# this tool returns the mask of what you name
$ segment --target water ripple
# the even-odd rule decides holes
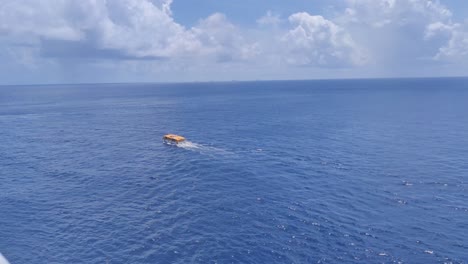
[[[330,82],[325,90],[316,82],[240,83],[234,88],[227,84],[181,85],[116,85],[63,87],[59,94],[56,87],[42,87],[41,94],[24,99],[24,91],[33,95],[38,91],[28,87],[21,93],[14,88],[1,88],[0,98],[10,98],[8,102],[1,101],[0,123],[0,251],[13,263],[386,263],[465,263],[468,258],[467,221],[468,212],[467,171],[468,120],[463,120],[468,94],[456,80],[442,83],[444,89],[414,87],[415,83],[397,83],[407,88],[395,90],[367,86],[387,83],[358,81]],[[169,132],[180,133],[188,138],[188,142],[175,146],[162,145],[161,136]],[[434,84],[422,81],[425,87]]]

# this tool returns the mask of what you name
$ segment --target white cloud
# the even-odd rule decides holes
[[[271,11],[269,9],[265,15],[258,19],[257,20],[257,24],[259,24],[261,26],[271,26],[275,27],[279,25],[282,21],[282,20],[279,15],[275,14]]]
[[[388,25],[397,26],[402,26],[426,24],[429,21],[444,21],[451,18],[452,14],[450,10],[437,1],[421,0],[346,0],[347,6],[344,16],[341,18],[342,22],[355,23],[362,25],[369,25],[376,28],[380,28]]]
[[[0,10],[0,32],[16,35],[25,35],[29,37],[39,37],[54,38],[68,40],[77,40],[82,39],[83,36],[79,30],[71,26],[61,11],[65,8],[65,1],[59,0],[52,0],[47,2],[43,1],[35,1],[19,0],[17,1],[1,1]]]
[[[468,65],[468,23],[455,22],[451,10],[436,0],[344,0],[345,8],[330,16],[300,12],[292,14],[286,19],[270,11],[255,21],[255,27],[240,27],[231,22],[225,14],[216,13],[201,19],[193,27],[187,27],[175,21],[171,8],[172,0],[43,0],[0,0],[0,57],[5,65],[10,64],[25,65],[30,69],[55,69],[67,64],[81,64],[86,66],[76,68],[87,69],[86,65],[93,65],[94,69],[105,66],[109,73],[114,66],[119,72],[126,72],[123,68],[130,67],[137,72],[143,72],[143,67],[152,74],[158,72],[184,71],[197,68],[213,69],[224,68],[227,75],[234,67],[239,72],[244,70],[250,74],[252,69],[267,71],[277,69],[286,75],[293,71],[307,72],[313,68],[362,70],[380,67],[384,73],[393,71],[408,72],[412,69],[424,68],[427,64],[444,65],[448,62],[459,65]],[[121,60],[117,68],[112,60]]]
[[[213,58],[218,62],[245,60],[253,58],[258,52],[256,42],[247,42],[238,28],[229,22],[224,14],[216,13],[200,21],[197,26],[192,28],[191,32],[200,43],[201,47],[200,52],[208,56]]]
[[[136,0],[114,0],[106,4],[106,13],[100,16],[97,27],[90,30],[98,30],[98,40],[100,45],[105,48],[115,49],[124,51],[131,55],[138,57],[145,57],[149,56],[162,57],[171,57],[184,52],[190,51],[196,48],[197,42],[185,29],[184,27],[176,23],[171,16],[167,5],[171,2],[165,2],[160,7],[148,1]]]
[[[86,0],[78,1],[56,0],[46,1],[24,0],[12,1],[0,0],[2,4],[0,8],[0,32],[16,35],[19,40],[27,41],[36,38],[36,42],[42,43],[43,52],[51,56],[63,56],[80,54],[79,50],[84,50],[81,54],[99,54],[111,57],[118,53],[120,58],[163,58],[194,57],[208,55],[208,59],[213,57],[217,60],[242,60],[247,59],[255,53],[253,44],[246,44],[240,31],[221,14],[215,14],[203,20],[192,29],[188,29],[174,21],[170,7],[172,0]],[[54,50],[50,50],[49,45],[53,40]]]
[[[450,25],[436,24],[432,24],[428,27],[427,34],[428,37],[433,37],[438,35],[447,36],[448,34],[448,40],[444,46],[440,47],[438,53],[434,57],[434,59],[441,61],[457,62],[464,63],[468,60],[468,28],[460,24],[455,23]]]
[[[441,35],[450,36],[452,32],[455,28],[455,25],[449,24],[445,24],[441,22],[435,22],[428,25],[427,26],[425,32],[425,39],[429,40],[430,39],[437,36]]]
[[[152,2],[167,14],[172,16],[171,5],[173,1],[173,0],[151,0]]]
[[[345,27],[359,44],[367,47],[370,53],[371,60],[378,64],[384,65],[407,64],[421,64],[421,61],[434,60],[440,61],[445,60],[452,60],[458,57],[466,57],[466,36],[468,31],[459,24],[453,22],[452,12],[438,1],[424,0],[346,0],[347,7],[344,13],[336,19],[337,24]]]
[[[294,26],[283,38],[288,51],[287,58],[288,62],[295,65],[312,66],[337,66],[361,64],[364,60],[350,35],[342,28],[331,21],[326,19],[321,16],[313,16],[307,13],[296,13],[289,17],[290,23]]]

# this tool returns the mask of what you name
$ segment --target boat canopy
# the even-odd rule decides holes
[[[181,136],[173,134],[167,134],[162,138],[166,141],[170,141],[172,142],[179,143],[185,141],[185,138]]]

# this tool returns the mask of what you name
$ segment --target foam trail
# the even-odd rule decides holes
[[[234,153],[218,148],[204,145],[188,141],[183,141],[185,142],[178,143],[177,146],[178,147],[189,150],[193,151],[197,151],[204,154],[229,155],[233,155]]]
[[[196,150],[203,149],[204,146],[201,145],[193,142],[187,141],[183,141],[185,142],[178,143],[177,146],[182,148],[192,150]]]
[[[10,264],[6,258],[0,253],[0,264]]]

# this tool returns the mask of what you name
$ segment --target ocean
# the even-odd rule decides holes
[[[0,251],[12,264],[49,263],[393,263],[468,263],[468,78],[436,78],[432,79],[319,80],[313,81],[274,81],[170,84],[108,84],[0,86]],[[162,137],[166,132],[186,136],[188,142],[175,146],[163,144]]]

